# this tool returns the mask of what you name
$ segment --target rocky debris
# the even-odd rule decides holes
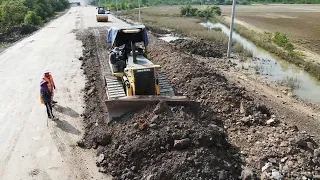
[[[274,119],[272,118],[266,121],[267,126],[268,125],[271,125],[272,126],[276,124],[278,122]]]
[[[298,133],[295,137],[295,142],[298,146],[302,148],[306,148],[311,150],[313,151],[315,147],[319,146],[314,141],[308,134],[304,133]]]
[[[97,162],[98,167],[104,160],[105,158],[104,154],[100,154],[98,157]]]
[[[219,172],[219,176],[218,179],[221,180],[227,180],[228,179],[226,171],[223,170]]]
[[[180,150],[188,148],[190,146],[191,140],[189,138],[185,138],[185,139],[178,140],[174,140],[174,148]]]
[[[78,141],[77,140],[77,145],[80,147],[84,148],[85,147],[85,143],[83,139],[82,139]]]
[[[274,169],[272,171],[271,178],[275,180],[283,180],[284,179],[283,175],[280,175],[282,174],[278,171]]]
[[[99,167],[98,171],[102,173],[106,173],[107,171],[108,170],[104,167]]]
[[[253,180],[254,178],[254,174],[251,168],[246,167],[242,170],[240,179],[243,180]]]
[[[220,178],[225,179],[235,178],[239,175],[240,161],[234,155],[232,146],[228,144],[225,133],[220,126],[215,124],[215,119],[210,118],[211,111],[203,109],[200,114],[194,114],[190,107],[177,106],[171,107],[161,102],[154,106],[149,106],[129,117],[123,117],[119,122],[111,122],[106,134],[112,134],[111,143],[103,148],[105,159],[109,164],[104,165],[108,173],[113,173],[115,179],[133,178],[140,179],[179,179],[184,177],[188,179],[192,177],[197,178],[203,178],[209,176],[218,179]],[[156,117],[156,126],[150,124],[142,131],[133,127],[132,124],[138,123],[143,119],[152,119]],[[167,107],[159,113],[159,107],[163,107]],[[129,177],[126,168],[132,172]],[[144,122],[149,123],[149,121]]]
[[[87,93],[89,97],[95,90],[95,87],[91,87]]]
[[[316,149],[314,151],[314,157],[320,157],[320,148]]]
[[[267,170],[271,167],[272,167],[272,163],[269,162],[267,163],[262,167],[261,171],[263,172]]]
[[[166,102],[164,101],[160,101],[160,103],[158,103],[158,104],[154,110],[154,114],[158,115],[159,114],[163,113],[164,112],[168,109],[168,106]]]

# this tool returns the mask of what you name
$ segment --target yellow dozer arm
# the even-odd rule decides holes
[[[157,104],[161,101],[165,101],[168,105],[173,106],[182,106],[189,107],[194,111],[198,111],[199,107],[199,102],[192,101],[190,100],[185,96],[174,96],[170,97],[156,96],[128,96],[122,98],[110,100],[106,100],[105,102],[108,109],[109,122],[115,118],[120,117],[126,113],[136,111],[145,107],[149,105],[153,105]]]

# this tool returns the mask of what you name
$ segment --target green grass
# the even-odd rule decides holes
[[[170,29],[175,31],[176,33],[189,37],[196,37],[202,39],[208,40],[223,44],[223,45],[227,45],[228,41],[228,39],[222,32],[218,31],[209,31],[204,28],[198,23],[202,22],[202,20],[198,18],[190,17],[169,16],[165,16],[162,14],[154,13],[153,15],[151,12],[145,13],[144,9],[141,17],[144,24],[155,27],[160,28]],[[138,13],[135,12],[138,10],[131,10],[126,12],[121,14],[121,15],[125,15],[133,19],[134,20],[138,20]]]
[[[299,80],[298,81],[297,77],[291,77],[287,76],[285,77],[281,80],[277,81],[278,84],[284,86],[285,86],[291,89],[292,90],[300,88],[301,84]]]
[[[223,32],[214,30],[205,29],[202,25],[198,24],[207,20],[199,18],[193,17],[181,17],[179,14],[179,9],[175,8],[177,12],[168,11],[167,9],[160,10],[160,8],[156,8],[150,7],[152,8],[143,9],[141,18],[143,23],[148,26],[152,26],[155,29],[169,29],[174,31],[174,32],[187,37],[195,37],[199,39],[203,39],[209,41],[213,43],[217,43],[226,48],[228,43],[228,38]],[[245,59],[249,57],[252,57],[252,53],[244,49],[242,45],[235,43],[234,44],[236,51],[233,52],[237,53],[240,57],[240,58]],[[128,10],[127,11],[123,11],[120,15],[126,16],[135,21],[138,21],[138,10]],[[219,18],[215,17],[210,20],[217,22]]]
[[[243,61],[246,60],[248,58],[252,58],[253,56],[252,52],[249,51],[244,48],[240,43],[236,42],[236,44],[235,42],[232,48],[233,52],[239,54],[239,55],[241,59],[239,59]]]

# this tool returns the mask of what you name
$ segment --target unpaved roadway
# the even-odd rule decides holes
[[[108,23],[96,23],[95,18],[95,7],[73,7],[63,16],[53,21],[39,31],[15,44],[0,54],[0,175],[0,179],[7,180],[24,179],[60,179],[107,179],[107,177],[98,172],[92,152],[81,149],[76,146],[77,142],[83,136],[83,129],[81,117],[84,105],[82,91],[85,85],[85,79],[78,59],[82,52],[82,43],[76,39],[74,32],[82,28],[102,26],[121,25],[121,21],[112,17]],[[55,98],[58,103],[54,111],[59,120],[55,122],[49,120],[47,128],[47,117],[45,107],[39,102],[39,85],[43,72],[46,68],[51,71],[57,87]]]

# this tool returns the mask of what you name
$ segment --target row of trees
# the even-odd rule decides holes
[[[146,6],[167,5],[219,5],[230,5],[232,4],[232,0],[140,0],[142,5]],[[260,3],[267,4],[271,3],[290,4],[319,4],[320,0],[237,0],[238,5],[239,4],[246,5],[254,3]],[[118,0],[118,9],[122,10],[126,9],[129,9],[138,7],[138,0]],[[111,0],[103,1],[105,0],[100,0],[100,2],[108,2],[105,5],[115,9],[116,8],[115,1],[116,0]],[[99,4],[99,0],[93,0],[93,5],[97,5]]]
[[[215,17],[216,15],[220,16],[221,14],[221,8],[217,6],[209,6],[204,9],[205,10],[200,10],[191,6],[192,5],[186,5],[188,6],[181,7],[180,10],[180,14],[183,16],[193,16],[204,17],[208,19],[211,18]]]
[[[94,0],[90,3],[93,5],[108,7],[110,8],[110,10],[114,11],[118,9],[118,10],[122,10],[138,8],[139,7],[139,3],[138,0],[117,0],[118,5],[117,3],[116,5],[116,0]],[[140,5],[141,7],[146,6],[148,5],[147,0],[140,0]]]
[[[69,4],[68,0],[0,0],[0,38],[6,34],[10,33],[18,28],[19,29],[33,29],[39,26],[44,22],[55,15],[55,12],[62,11],[67,8]]]

